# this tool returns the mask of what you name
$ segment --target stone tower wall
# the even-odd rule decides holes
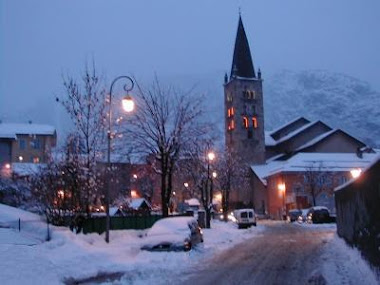
[[[229,151],[234,155],[238,156],[241,160],[249,165],[254,164],[261,164],[265,163],[265,147],[264,124],[263,92],[261,79],[244,79],[232,78],[225,86],[225,115],[226,145]],[[248,129],[244,123],[244,117],[248,118]],[[257,125],[255,128],[252,118],[256,118]],[[230,108],[234,108],[234,114],[229,114]],[[234,125],[232,127],[232,121],[234,121]]]

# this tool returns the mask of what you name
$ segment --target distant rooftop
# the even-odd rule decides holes
[[[36,124],[32,123],[28,124],[14,123],[0,123],[0,138],[9,138],[16,139],[18,134],[19,135],[54,135],[56,131],[54,127],[50,125]]]

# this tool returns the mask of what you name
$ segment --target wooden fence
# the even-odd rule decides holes
[[[375,266],[380,268],[380,160],[366,171],[354,182],[342,188],[335,192],[335,198],[337,213],[337,227],[338,235],[346,240],[350,244],[358,247],[369,261]]]

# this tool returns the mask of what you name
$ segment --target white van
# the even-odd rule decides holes
[[[239,229],[241,228],[245,228],[257,225],[255,213],[253,209],[238,209],[233,212],[237,224]]]

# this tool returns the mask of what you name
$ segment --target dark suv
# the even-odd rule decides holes
[[[321,206],[317,206],[310,208],[307,214],[307,219],[312,221],[314,223],[329,223],[332,221],[328,208]]]

